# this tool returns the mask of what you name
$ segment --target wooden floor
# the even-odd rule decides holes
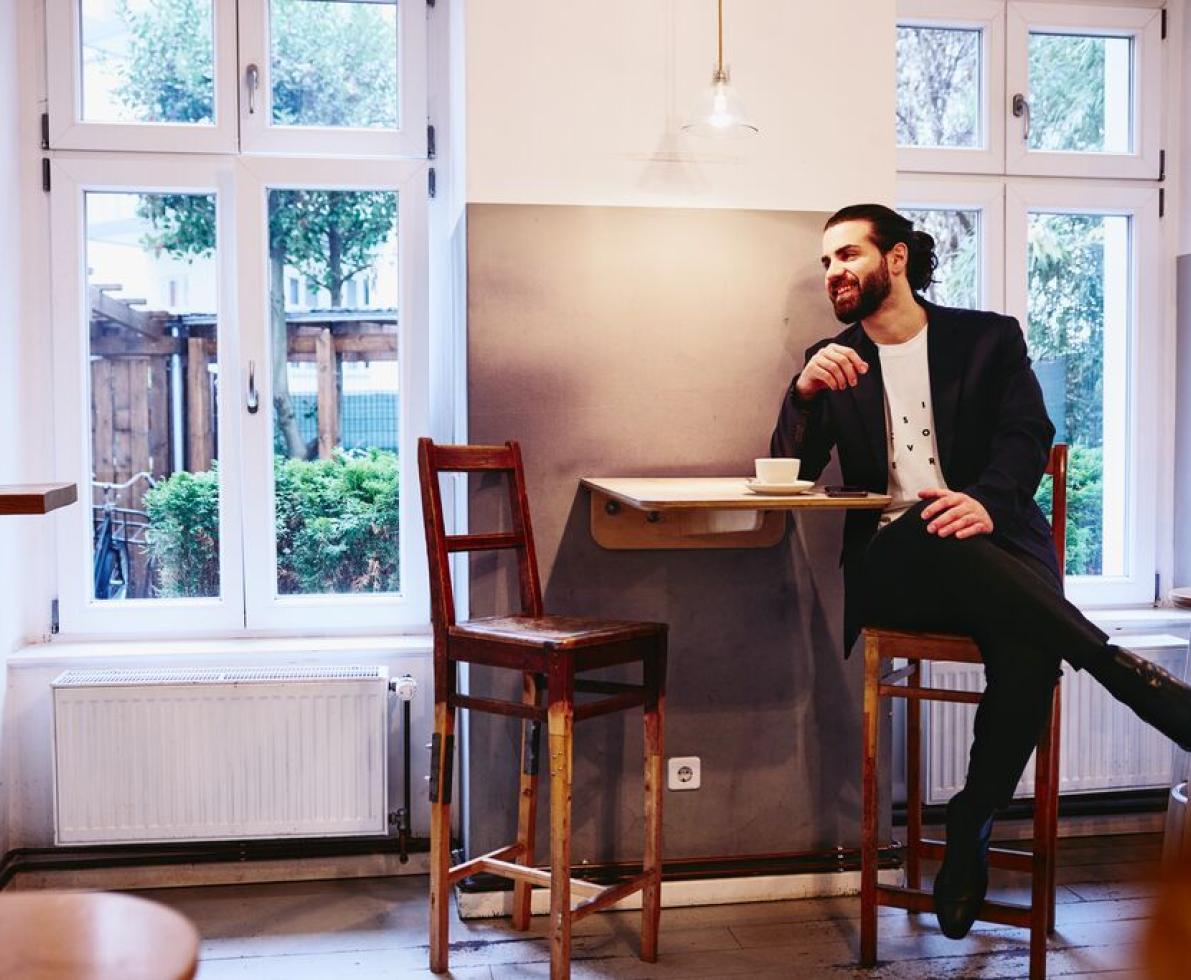
[[[662,910],[661,959],[653,966],[636,959],[638,913],[607,913],[590,917],[576,925],[574,978],[719,977],[779,978],[864,977],[879,980],[898,978],[1002,978],[1027,976],[1027,938],[1024,931],[979,923],[967,939],[955,943],[941,936],[932,917],[882,910],[878,966],[871,970],[857,969],[858,898],[840,898]],[[427,978],[427,883],[424,877],[154,890],[140,893],[189,915],[203,936],[200,980],[346,980],[350,978]],[[1156,834],[1062,839],[1058,883],[1058,930],[1049,948],[1049,976],[1130,978],[1156,889],[1161,840]],[[451,976],[476,980],[548,976],[547,917],[536,917],[530,935],[511,932],[505,920],[462,922],[452,916]],[[1025,877],[1007,874],[993,882],[1000,896],[1027,899]]]

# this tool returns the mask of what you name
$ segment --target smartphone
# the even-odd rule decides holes
[[[826,486],[824,490],[826,496],[830,497],[845,498],[863,498],[868,495],[868,491],[860,487],[849,485],[835,485],[833,486]]]

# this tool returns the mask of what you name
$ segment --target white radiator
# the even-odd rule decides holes
[[[55,839],[59,845],[385,834],[387,827],[387,668],[363,667],[325,668],[69,670],[53,681]]]
[[[1076,794],[1126,789],[1168,788],[1174,781],[1172,743],[1135,716],[1086,673],[1064,666],[1060,763],[1060,792]],[[925,802],[944,803],[964,785],[976,706],[932,701],[924,712]],[[1163,635],[1113,639],[1182,678],[1187,668],[1188,642],[1178,637]],[[981,691],[984,685],[982,665],[931,663],[924,674],[924,683],[968,691]],[[1032,759],[1014,795],[1027,798],[1033,795],[1034,776]]]

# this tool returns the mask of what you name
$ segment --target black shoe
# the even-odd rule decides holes
[[[988,889],[988,851],[993,819],[991,815],[984,817],[972,813],[961,793],[948,804],[946,850],[942,865],[935,878],[933,891],[935,912],[941,931],[950,939],[962,939],[967,935],[978,914]]]
[[[1103,655],[1088,663],[1086,668],[1115,698],[1128,706],[1143,720],[1175,742],[1185,751],[1191,751],[1191,687],[1162,668],[1124,649],[1108,643]]]

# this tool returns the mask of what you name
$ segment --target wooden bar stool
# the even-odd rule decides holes
[[[877,906],[890,906],[920,913],[935,911],[932,893],[921,888],[920,859],[943,859],[945,842],[922,838],[921,702],[927,700],[979,704],[981,694],[922,685],[921,662],[981,664],[982,660],[977,644],[969,637],[868,628],[864,630],[865,654],[863,737],[863,801],[860,962],[867,967],[877,963]],[[1032,873],[1030,905],[985,900],[977,919],[1030,929],[1029,976],[1034,980],[1046,976],[1046,940],[1055,927],[1055,879],[1059,782],[1060,688],[1056,683],[1048,719],[1043,724],[1035,757],[1034,843],[1032,852],[995,847],[989,849],[989,866]],[[906,699],[907,804],[906,887],[878,885],[878,751],[880,698]],[[1060,573],[1064,571],[1067,474],[1067,446],[1060,444],[1052,447],[1046,471],[1052,478],[1052,526]],[[908,660],[907,665],[882,674],[882,660]]]
[[[663,729],[667,626],[660,623],[597,620],[545,615],[520,452],[516,441],[499,446],[436,445],[424,437],[419,440],[419,464],[430,575],[434,639],[435,727],[432,739],[431,788],[430,970],[440,974],[448,969],[450,886],[470,875],[484,871],[514,880],[513,928],[529,928],[532,885],[550,887],[551,979],[569,978],[572,922],[642,890],[641,959],[656,962],[661,887]],[[639,706],[644,708],[645,760],[644,766],[645,836],[642,872],[622,884],[606,887],[570,877],[573,722]],[[460,707],[523,718],[518,829],[515,843],[451,867],[450,812],[455,711]],[[514,548],[518,559],[521,614],[456,622],[448,559],[450,553]],[[502,472],[508,476],[512,532],[445,535],[439,476],[443,472]],[[521,703],[458,694],[456,665],[461,662],[515,670],[522,674],[523,692]],[[547,722],[550,766],[551,858],[549,872],[534,867],[534,834],[541,722]],[[576,674],[627,663],[641,663],[644,678],[640,685],[577,679]],[[576,692],[607,695],[596,702],[576,703]],[[572,910],[571,889],[589,896]]]

